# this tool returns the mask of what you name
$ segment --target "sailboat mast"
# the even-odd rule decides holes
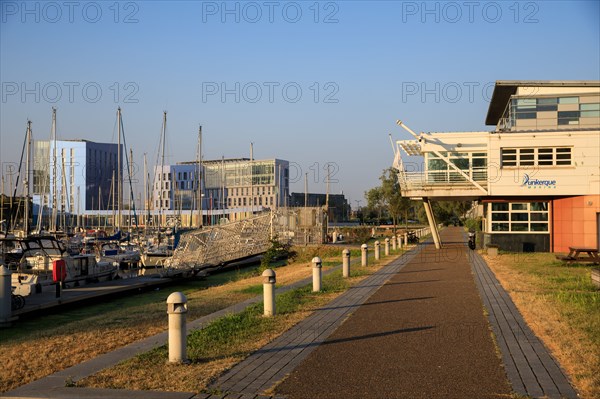
[[[162,194],[164,187],[164,176],[165,154],[166,128],[167,118],[167,111],[163,111],[163,121],[161,143],[161,168],[160,179],[161,177],[160,193],[159,198],[160,196],[159,219],[158,224],[160,231],[160,226],[162,223],[162,217],[163,203]]]
[[[117,159],[117,221],[116,226],[119,231],[121,228],[121,215],[122,193],[122,176],[121,153],[121,108],[118,106],[117,115],[118,138]]]
[[[203,218],[202,211],[203,213],[202,194],[202,184],[201,174],[203,174],[202,159],[202,127],[200,124],[199,129],[198,137],[197,156],[196,186],[197,192],[197,203],[198,213],[197,224],[198,228],[201,228],[203,224]]]
[[[53,184],[52,189],[52,219],[50,225],[51,231],[56,231],[57,205],[56,177],[57,166],[56,149],[56,108],[52,107],[52,122],[51,139],[53,144],[53,150],[52,154],[53,158],[52,181]]]
[[[149,219],[148,188],[148,182],[147,157],[145,152],[143,156],[144,168],[144,211],[145,209],[147,215],[144,222],[144,235],[148,234],[147,233],[147,227]]]
[[[62,221],[63,231],[67,232],[67,228],[66,214],[69,207],[68,195],[69,195],[67,186],[66,173],[66,167],[65,162],[66,156],[64,147],[61,151],[61,164],[62,166],[61,171],[62,177],[61,182],[62,186],[61,193],[61,203]]]
[[[254,212],[254,195],[253,174],[253,142],[251,142],[250,145],[250,184],[251,192],[250,203],[251,209],[250,216],[252,216]]]
[[[30,159],[31,145],[31,126],[32,122],[28,120],[27,125],[27,138],[26,161],[26,171],[24,181],[23,181],[25,193],[24,232],[26,236],[29,234],[29,198],[30,194],[29,183]]]
[[[110,192],[112,199],[112,216],[113,224],[116,225],[116,216],[115,197],[115,172],[113,169],[111,180],[111,185]]]
[[[129,187],[130,185],[129,196],[129,211],[128,209],[129,217],[129,221],[128,228],[129,226],[129,231],[131,231],[132,225],[131,215],[131,211],[133,204],[134,200],[133,195],[133,191],[131,188],[131,178],[133,170],[133,151],[130,147],[130,158],[128,167]]]

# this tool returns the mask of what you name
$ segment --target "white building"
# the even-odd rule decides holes
[[[220,218],[226,218],[230,220],[238,220],[249,216],[255,212],[287,205],[289,193],[289,161],[276,159],[252,160],[245,158],[226,159],[202,161],[202,167],[198,168],[197,162],[187,162],[155,168],[152,199],[151,203],[154,215],[158,211],[166,215],[181,215],[181,223],[187,226],[186,215],[194,215],[193,210],[198,210],[198,195],[196,188],[201,186],[203,224],[217,224]]]
[[[431,226],[435,228],[435,218],[431,211],[430,200],[470,199],[479,201],[483,217],[483,228],[487,242],[499,245],[501,249],[516,251],[540,251],[569,252],[568,246],[600,247],[600,81],[498,81],[495,86],[485,124],[495,126],[493,131],[413,134],[415,139],[398,141],[394,165],[399,171],[399,181],[404,195],[423,200]],[[403,159],[401,153],[422,158],[416,164],[413,158]],[[436,230],[434,239],[439,247],[439,237]]]

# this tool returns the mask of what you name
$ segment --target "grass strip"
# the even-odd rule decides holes
[[[600,292],[594,286],[591,279],[592,266],[584,264],[568,264],[555,259],[554,254],[546,253],[501,253],[498,257],[483,256],[504,288],[508,292],[530,327],[559,361],[571,379],[582,398],[600,398]]]

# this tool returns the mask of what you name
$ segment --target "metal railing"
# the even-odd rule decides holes
[[[232,261],[245,258],[266,252],[271,247],[271,239],[276,237],[279,242],[299,245],[323,243],[325,236],[323,208],[280,208],[246,219],[183,234],[179,244],[172,257],[166,260],[164,274],[168,275],[183,274],[191,274],[203,269],[214,267]]]
[[[399,183],[402,190],[421,190],[435,188],[466,186],[470,186],[475,187],[472,183],[458,172],[453,170],[445,171],[403,172],[399,171]],[[475,181],[481,184],[487,182],[487,169],[472,169],[463,171]]]

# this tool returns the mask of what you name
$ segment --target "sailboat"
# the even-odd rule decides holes
[[[158,271],[156,270],[162,267],[165,259],[172,256],[174,247],[172,243],[170,244],[168,239],[164,241],[161,230],[163,202],[162,195],[162,191],[165,183],[163,178],[165,162],[165,150],[167,118],[167,112],[164,110],[161,133],[159,144],[159,152],[158,157],[161,161],[161,167],[159,175],[158,191],[159,193],[159,211],[157,227],[157,235],[148,240],[141,257],[142,269],[142,274],[147,274]]]

